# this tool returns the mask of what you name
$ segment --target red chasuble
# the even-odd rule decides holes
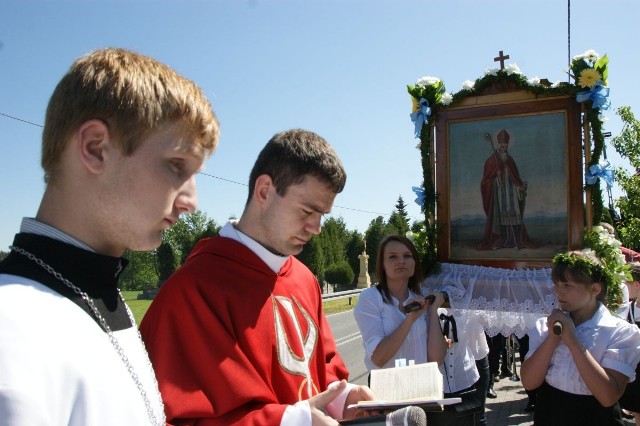
[[[349,377],[347,369],[339,355],[329,326],[323,313],[320,286],[311,271],[294,257],[289,257],[277,275],[246,246],[230,239],[218,236],[200,241],[183,265],[164,285],[142,321],[140,329],[156,372],[169,424],[228,425],[279,425],[286,407],[325,390],[329,383]]]

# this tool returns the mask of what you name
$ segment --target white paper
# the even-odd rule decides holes
[[[427,363],[410,365],[402,367],[372,370],[370,386],[378,401],[389,402],[420,400],[443,400],[443,377],[438,368],[437,363],[431,362]]]

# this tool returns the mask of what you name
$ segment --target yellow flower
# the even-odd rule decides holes
[[[580,86],[587,88],[591,88],[598,82],[602,80],[600,73],[594,69],[588,68],[583,70],[580,74],[578,82]]]
[[[416,112],[419,108],[419,100],[412,96],[411,98],[412,102],[412,112]]]

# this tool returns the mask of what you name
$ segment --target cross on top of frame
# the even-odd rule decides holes
[[[504,62],[505,60],[510,58],[509,55],[503,55],[503,51],[501,49],[499,52],[499,56],[494,58],[494,61],[497,62],[499,61],[500,63],[500,69],[503,70],[504,70]]]

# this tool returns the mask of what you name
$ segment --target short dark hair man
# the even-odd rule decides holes
[[[295,258],[312,236],[320,233],[322,216],[330,212],[335,196],[345,187],[346,175],[337,154],[324,139],[314,133],[303,130],[289,130],[275,135],[261,151],[250,175],[249,199],[238,223],[227,223],[218,236],[200,241],[183,265],[164,285],[142,321],[141,331],[157,373],[169,423],[220,425],[285,425],[338,424],[334,419],[354,415],[347,404],[374,398],[369,388],[346,383],[348,372],[338,353],[329,325],[322,311],[320,288],[313,273]]]

